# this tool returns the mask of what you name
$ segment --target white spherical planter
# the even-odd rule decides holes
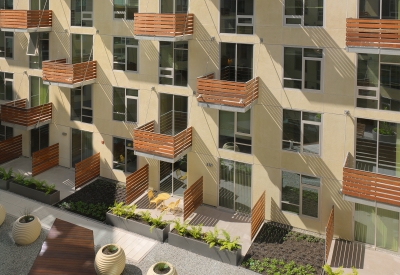
[[[170,271],[167,273],[163,275],[176,275],[178,274],[174,266],[168,262],[159,262],[154,264],[150,267],[150,268],[147,273],[147,275],[159,275],[159,273],[157,273],[154,271],[154,267],[158,264],[162,263],[166,264],[170,267]]]
[[[6,216],[6,212],[3,206],[0,204],[0,227],[4,221]]]
[[[39,237],[41,230],[41,225],[39,220],[36,216],[30,215],[28,215],[34,218],[29,222],[21,222],[21,221],[24,216],[20,217],[14,222],[12,231],[12,235],[15,243],[21,245],[27,245],[32,243]]]
[[[107,244],[100,248],[100,249],[97,253],[95,259],[95,265],[96,273],[99,275],[120,275],[123,271],[124,270],[126,261],[126,257],[124,251],[119,245],[115,244]],[[103,251],[108,245],[112,245],[118,248],[117,252],[108,255],[103,253]]]

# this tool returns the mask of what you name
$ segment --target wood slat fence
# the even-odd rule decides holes
[[[70,85],[84,81],[96,79],[97,75],[97,61],[90,61],[73,64],[67,64],[65,59],[45,61],[42,62],[43,80],[51,82],[68,84]]]
[[[34,153],[32,155],[32,176],[35,176],[54,167],[59,165],[59,143],[57,143]]]
[[[184,210],[183,208],[184,216],[184,220],[186,220],[203,202],[203,177],[201,177],[185,191],[184,192]]]
[[[198,102],[222,105],[230,106],[235,107],[246,107],[258,98],[259,94],[259,79],[260,78],[256,77],[246,82],[239,82],[220,80],[214,79],[215,75],[213,73],[197,78],[197,98]]]
[[[21,156],[22,156],[22,135],[20,135],[1,141],[0,142],[0,164],[2,164],[12,160]]]
[[[52,27],[52,10],[0,10],[0,28],[22,29],[42,27]]]
[[[152,121],[137,128],[133,130],[134,142],[134,150],[140,152],[163,157],[173,159],[178,156],[184,151],[192,146],[192,126],[186,129],[174,136],[170,136],[162,134],[155,133],[155,121]]]
[[[21,99],[14,102],[10,102],[1,106],[1,121],[5,122],[19,125],[27,127],[33,126],[41,122],[50,122],[52,118],[52,103],[49,103],[34,107],[30,108],[26,107],[27,103],[27,99]]]
[[[325,229],[325,263],[327,263],[328,258],[332,243],[333,239],[334,231],[334,206],[332,206],[332,210],[331,210],[327,225]]]
[[[132,203],[135,200],[148,190],[149,182],[149,165],[147,164],[127,177],[126,178],[126,196],[125,203],[128,204]]]
[[[400,20],[376,19],[356,19],[348,18],[346,21],[346,45],[349,47],[366,47],[389,48],[400,48]]]
[[[190,13],[191,14],[167,14],[145,13],[134,13],[134,35],[145,36],[152,36],[173,37],[185,35],[189,35],[193,34],[194,28],[194,15]]]
[[[80,187],[100,176],[100,153],[98,153],[94,155],[83,160],[75,165],[75,190]]]
[[[251,239],[253,239],[256,235],[258,231],[263,224],[265,220],[265,191],[264,191],[259,199],[254,206],[251,212]]]

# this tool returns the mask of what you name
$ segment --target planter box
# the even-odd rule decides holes
[[[52,205],[60,201],[60,191],[56,190],[53,194],[49,194],[47,195],[43,192],[24,186],[11,181],[9,184],[9,191],[23,196],[32,199],[36,200],[40,202]]]
[[[4,190],[8,190],[9,188],[9,184],[12,180],[13,179],[5,180],[0,179],[0,189]]]
[[[175,233],[169,232],[168,237],[168,242],[169,244],[189,251],[211,259],[232,265],[236,266],[240,264],[241,256],[241,249],[234,251],[224,250],[220,250],[220,247],[215,247],[209,248],[208,244],[204,242],[189,238],[183,237]]]
[[[136,221],[123,218],[115,215],[107,211],[106,216],[106,223],[125,230],[156,240],[160,242],[164,242],[168,237],[168,233],[170,230],[170,223],[162,230],[158,228],[154,228],[150,233],[150,226]]]

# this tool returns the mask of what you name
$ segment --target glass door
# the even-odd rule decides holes
[[[80,63],[90,61],[94,60],[93,59],[93,54],[92,50],[93,46],[93,37],[92,35],[72,34],[72,64]]]
[[[160,133],[168,135],[175,135],[179,133],[187,128],[188,121],[187,114],[188,110],[187,97],[168,94],[160,94]]]
[[[251,44],[221,43],[221,66],[220,79],[222,80],[240,82],[247,82],[253,78],[253,45]]]
[[[38,128],[30,130],[31,140],[31,155],[36,152],[45,148],[49,146],[49,125],[45,125]]]
[[[72,129],[71,158],[71,165],[74,169],[76,164],[89,157],[93,155],[92,133],[90,132],[83,131],[76,129]]]
[[[160,161],[160,191],[163,192],[169,193],[176,196],[183,197],[184,193],[187,188],[187,156],[185,156],[173,164],[171,163]]]
[[[171,14],[178,13],[187,13],[188,9],[188,4],[189,0],[160,0],[160,4],[161,10],[160,10],[162,14],[171,13]]]

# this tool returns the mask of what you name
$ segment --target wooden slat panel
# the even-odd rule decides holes
[[[3,28],[22,29],[42,27],[52,27],[52,10],[0,10],[0,27]]]
[[[73,275],[77,274],[88,275],[94,275],[96,274],[94,266],[95,255],[93,231],[77,225],[56,218],[51,229],[50,230],[41,250],[32,266],[28,275],[43,275],[56,274]]]
[[[52,119],[52,103],[49,103],[34,107],[30,108],[26,108],[26,104],[27,100],[26,99],[23,99],[11,102],[1,105],[1,119],[2,121],[27,127],[32,126],[41,122],[48,121]]]
[[[32,176],[35,176],[54,167],[59,165],[59,143],[57,143],[34,153],[32,155]]]
[[[264,222],[265,220],[265,190],[263,193],[252,209],[251,214],[251,238],[252,240],[255,236],[257,232]]]
[[[43,61],[42,64],[43,76],[43,80],[51,82],[69,84],[73,84],[89,80],[96,79],[97,75],[97,61],[92,61],[84,62],[73,64],[67,64],[65,59],[58,59],[60,60]]]
[[[194,14],[157,14],[135,13],[134,16],[134,35],[152,36],[156,36],[173,37],[193,34],[194,26]]]
[[[328,258],[333,238],[334,232],[334,206],[332,206],[332,210],[331,210],[327,225],[325,229],[325,263],[326,263]]]
[[[184,192],[184,220],[186,220],[203,202],[203,177],[201,177],[185,191]]]
[[[400,48],[400,20],[390,20],[384,19],[380,20],[372,19],[354,19],[348,18],[346,25],[346,45],[349,47],[364,47],[387,48]]]
[[[0,141],[0,164],[10,161],[21,156],[22,156],[22,135],[18,135],[18,136],[4,140],[5,141]]]
[[[126,199],[125,203],[128,204],[132,203],[135,200],[139,197],[148,189],[149,181],[149,166],[147,163],[146,165],[133,173],[127,177],[126,178]]]
[[[100,153],[96,154],[83,160],[75,165],[75,189],[76,189],[84,185],[94,179],[100,176]]]

